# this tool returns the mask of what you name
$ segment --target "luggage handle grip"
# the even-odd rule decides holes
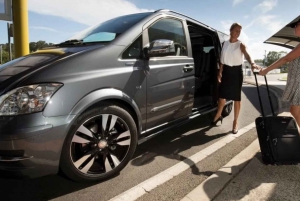
[[[261,98],[258,84],[257,77],[258,72],[253,72],[254,74],[255,79],[257,88],[258,98],[259,96],[259,101],[261,109],[262,116],[265,117],[265,116],[264,112]]]

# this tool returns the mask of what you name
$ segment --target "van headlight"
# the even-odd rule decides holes
[[[47,83],[44,84],[31,85],[17,88],[8,92],[0,97],[0,116],[14,115],[25,114],[42,111],[45,106],[52,96],[62,85],[58,83]]]

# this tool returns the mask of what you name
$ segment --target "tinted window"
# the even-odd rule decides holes
[[[0,14],[4,14],[5,12],[5,7],[4,0],[0,0]]]
[[[69,40],[77,39],[78,40],[83,40],[83,42],[106,42],[114,40],[117,36],[123,33],[128,29],[152,13],[138,13],[140,14],[135,14],[118,17],[107,21],[102,23],[99,25],[91,27],[76,35],[70,38]]]
[[[130,45],[125,51],[122,56],[123,59],[137,59],[141,57],[142,49],[142,36],[139,36],[137,40]]]
[[[154,41],[155,40],[162,39],[166,39],[174,41],[176,54],[178,56],[187,56],[186,39],[184,32],[183,26],[181,21],[173,19],[162,19],[151,26],[148,30],[149,37],[149,41],[150,43]]]

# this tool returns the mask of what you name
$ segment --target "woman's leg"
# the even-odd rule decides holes
[[[218,107],[217,112],[215,116],[213,121],[215,122],[221,115],[223,109],[225,104],[225,99],[219,98],[218,103]]]
[[[299,129],[300,125],[300,106],[296,105],[291,105],[290,110],[290,111],[297,123]]]
[[[241,101],[234,101],[234,117],[233,126],[233,130],[236,130],[237,128],[238,117],[239,115],[241,105]]]

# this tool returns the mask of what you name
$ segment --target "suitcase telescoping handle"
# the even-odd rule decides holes
[[[262,117],[266,117],[265,116],[262,103],[261,97],[259,89],[259,87],[257,79],[258,72],[253,72],[253,75],[254,73],[256,83],[257,89],[259,100],[260,105],[261,109]],[[271,108],[272,114],[274,117],[275,115],[274,110],[270,94],[269,89],[269,88],[266,76],[264,76],[265,81],[268,95],[269,100]]]

